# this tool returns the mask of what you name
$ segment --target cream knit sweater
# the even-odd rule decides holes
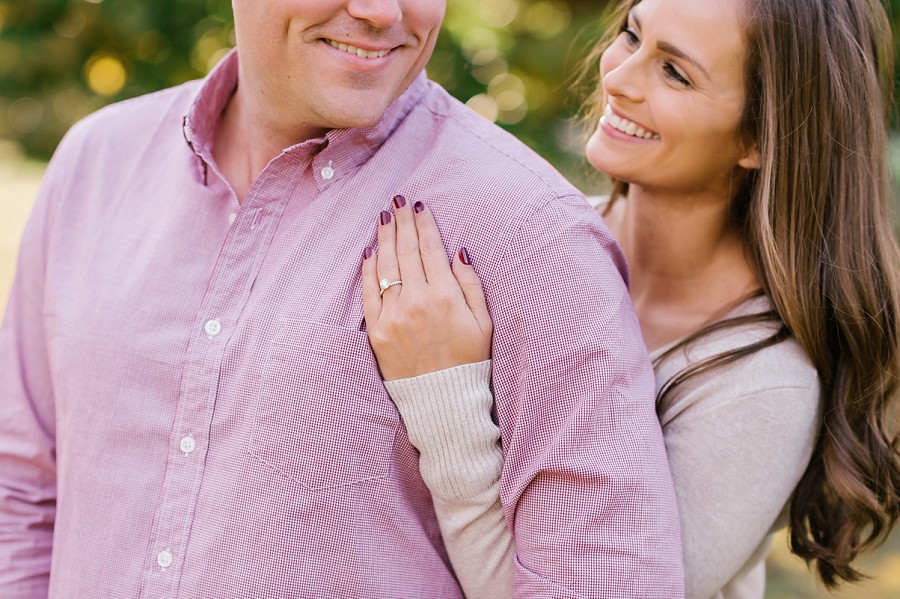
[[[765,593],[765,560],[773,532],[786,524],[785,508],[810,459],[820,424],[820,394],[817,374],[797,342],[789,339],[691,381],[676,392],[675,400],[660,418],[679,505],[684,555],[687,599],[761,599]],[[432,493],[447,551],[466,596],[470,599],[511,597],[514,540],[502,514],[499,491],[503,460],[499,429],[491,418],[490,361],[486,361],[385,384],[402,415],[412,442],[420,452],[420,470]],[[686,366],[729,349],[741,347],[772,334],[772,325],[755,325],[716,334],[667,359],[656,368],[657,390]],[[767,298],[745,303],[735,314],[768,310]],[[659,348],[650,357],[659,356],[666,348]]]

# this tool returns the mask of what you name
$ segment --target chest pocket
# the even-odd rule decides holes
[[[266,359],[250,441],[250,453],[277,472],[311,490],[327,489],[385,477],[389,472],[394,450],[394,440],[400,421],[398,412],[384,389],[365,333],[303,321],[287,320],[281,322]]]

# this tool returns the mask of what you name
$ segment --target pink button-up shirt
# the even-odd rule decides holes
[[[22,243],[18,273],[0,336],[0,596],[5,597],[139,597],[460,597],[413,447],[383,386],[364,331],[360,291],[361,251],[374,244],[377,218],[397,192],[431,205],[450,251],[465,244],[482,276],[495,323],[493,382],[506,459],[501,486],[505,515],[517,541],[516,585],[519,596],[679,597],[681,593],[679,534],[674,497],[653,405],[653,378],[623,279],[623,257],[590,206],[545,163],[421,76],[374,127],[336,131],[287,149],[265,168],[241,205],[211,158],[216,123],[237,82],[237,55],[232,53],[206,79],[104,109],[72,128],[52,160]]]

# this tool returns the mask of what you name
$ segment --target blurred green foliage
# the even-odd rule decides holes
[[[78,119],[106,104],[202,77],[234,42],[230,0],[0,0],[0,138],[17,140],[29,155],[47,159],[64,132]],[[581,151],[567,119],[578,106],[566,83],[579,59],[585,55],[597,25],[602,2],[586,0],[449,0],[444,29],[428,69],[431,76],[446,86],[454,95],[501,124],[565,170],[572,171]]]
[[[83,116],[108,103],[178,84],[203,75],[213,54],[231,43],[231,6],[229,0],[153,0],[142,2],[127,0],[0,0],[0,136],[18,139],[28,153],[38,157],[47,157],[70,125]]]
[[[230,0],[0,0],[0,138],[17,140],[29,155],[44,159],[50,155],[64,132],[78,119],[105,104],[202,77],[234,42]],[[455,96],[516,134],[580,184],[585,182],[579,167],[582,138],[569,119],[584,96],[570,91],[570,77],[601,29],[600,13],[607,0],[448,0],[444,30],[428,69],[431,76],[446,86]],[[900,0],[890,0],[895,17],[900,13]]]

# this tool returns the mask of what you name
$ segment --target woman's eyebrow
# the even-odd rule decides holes
[[[698,61],[688,54],[670,43],[665,41],[657,41],[657,48],[661,51],[677,57],[690,63],[700,70],[705,77],[710,78],[708,71]],[[630,19],[633,19],[639,31],[641,28],[641,22],[634,10],[629,12]]]

